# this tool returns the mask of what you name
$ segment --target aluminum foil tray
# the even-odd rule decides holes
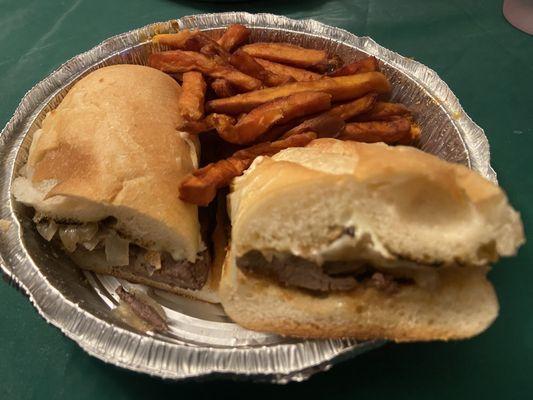
[[[165,378],[178,379],[205,376],[211,374],[267,380],[280,383],[305,379],[317,371],[326,370],[339,360],[354,356],[377,346],[381,342],[358,342],[352,339],[303,341],[249,331],[231,323],[220,306],[191,300],[151,289],[148,294],[161,304],[169,319],[170,330],[167,334],[139,333],[120,320],[113,311],[119,302],[114,292],[120,281],[115,278],[80,272],[66,257],[42,240],[32,225],[30,212],[13,201],[10,192],[11,181],[26,160],[33,133],[39,128],[46,113],[56,107],[73,84],[91,71],[107,65],[122,63],[144,64],[153,47],[149,39],[156,33],[173,32],[181,28],[199,28],[203,30],[219,30],[232,23],[243,23],[252,29],[252,41],[285,41],[313,48],[325,49],[340,56],[346,61],[363,54],[375,55],[380,61],[382,69],[393,85],[392,99],[404,103],[413,109],[422,128],[421,148],[444,159],[464,164],[495,182],[496,176],[490,166],[488,142],[482,130],[466,115],[455,96],[434,71],[417,62],[386,49],[367,37],[359,37],[346,31],[311,20],[294,20],[275,15],[234,12],[230,13],[196,15],[146,26],[111,38],[90,50],[71,59],[39,83],[26,94],[0,136],[0,157],[3,167],[0,183],[0,215],[5,229],[0,232],[0,261],[3,271],[28,294],[31,301],[44,318],[74,340],[90,354],[106,362],[137,371]]]

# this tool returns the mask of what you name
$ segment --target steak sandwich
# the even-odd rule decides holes
[[[519,214],[509,205],[505,195],[500,188],[464,166],[450,163],[411,147],[344,142],[333,139],[318,139],[306,147],[286,149],[271,157],[257,158],[243,176],[234,180],[229,207],[232,226],[230,251],[227,255],[220,285],[220,296],[224,309],[231,318],[246,328],[298,337],[319,338],[351,337],[361,339],[383,338],[404,341],[466,338],[478,334],[489,326],[498,314],[498,303],[493,287],[486,277],[490,265],[500,257],[513,255],[524,240]]]
[[[152,68],[135,65],[116,65],[96,70],[75,84],[58,107],[46,116],[41,127],[34,135],[27,162],[11,186],[15,199],[35,209],[35,227],[46,240],[58,241],[80,267],[178,293],[184,293],[208,301],[217,301],[216,282],[210,279],[209,268],[211,263],[196,206],[182,202],[179,198],[179,181],[198,166],[198,143],[178,128],[182,125],[178,104],[181,87],[169,76]]]

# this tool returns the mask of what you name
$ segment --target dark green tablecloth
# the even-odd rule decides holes
[[[491,145],[493,165],[514,206],[521,211],[528,232],[532,230],[533,178],[533,38],[512,28],[502,17],[502,1],[454,0],[440,2],[351,0],[259,1],[248,3],[208,3],[192,1],[148,0],[68,0],[58,1],[0,0],[0,123],[7,122],[24,92],[67,59],[92,47],[109,36],[150,23],[196,13],[238,10],[257,12],[266,11],[298,18],[311,18],[347,29],[359,35],[369,35],[382,45],[418,60],[436,70],[455,92],[469,115],[485,129]],[[307,395],[334,398],[480,398],[533,398],[533,246],[525,246],[518,257],[500,262],[490,274],[498,292],[501,304],[501,315],[493,326],[481,336],[468,341],[452,343],[389,345],[334,367],[331,371],[317,375],[305,383],[280,386],[225,381],[176,383],[167,382],[115,368],[90,357],[57,329],[46,324],[25,297],[7,284],[0,284],[0,398],[66,398],[103,399],[142,398],[160,395],[176,398],[206,398],[217,395],[265,398]]]

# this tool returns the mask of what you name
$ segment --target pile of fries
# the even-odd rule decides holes
[[[233,178],[242,174],[259,155],[270,156],[286,148],[304,146],[317,137],[335,137],[342,140],[409,145],[419,137],[420,131],[410,110],[404,104],[385,102],[385,97],[391,90],[390,81],[379,70],[378,61],[372,56],[341,65],[339,59],[323,50],[309,49],[286,43],[249,43],[250,29],[237,24],[229,26],[220,37],[214,37],[202,31],[185,29],[177,33],[156,35],[152,41],[172,50],[158,52],[150,55],[148,65],[170,74],[180,81],[183,89],[180,100],[180,110],[184,123],[181,129],[192,134],[218,135],[224,145],[234,151],[232,155],[213,160],[183,180],[180,187],[180,198],[187,202],[206,207],[216,196],[217,190],[230,184]]]

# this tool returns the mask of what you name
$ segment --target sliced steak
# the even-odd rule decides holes
[[[287,286],[294,286],[306,289],[323,292],[334,291],[346,291],[355,288],[358,284],[357,278],[350,276],[331,276],[325,273],[321,266],[308,260],[292,255],[274,255],[269,262],[260,251],[253,250],[236,259],[238,267],[245,272],[261,275],[266,275]],[[348,266],[343,265],[344,273]],[[336,262],[338,268],[339,262]]]
[[[260,276],[266,276],[285,286],[291,286],[319,292],[344,291],[352,290],[357,286],[371,287],[389,294],[395,293],[401,285],[415,283],[412,278],[400,278],[377,270],[364,261],[327,261],[320,265],[316,263],[294,255],[286,253],[273,255],[270,261],[259,251],[253,250],[236,259],[237,266],[244,272]]]
[[[128,305],[135,315],[153,327],[153,329],[160,332],[164,332],[168,330],[168,326],[167,323],[155,309],[133,293],[128,292],[120,285],[116,290],[117,294],[122,301]]]
[[[194,290],[198,290],[202,288],[207,280],[210,264],[210,258],[209,253],[206,249],[204,252],[200,253],[197,261],[193,263],[186,260],[175,261],[170,254],[165,252],[161,254],[161,269],[156,269],[143,261],[139,254],[133,256],[133,260],[128,268],[133,274],[146,277],[152,280],[187,289]]]

